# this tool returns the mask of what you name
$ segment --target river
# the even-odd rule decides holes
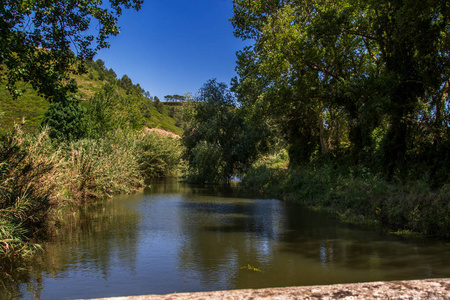
[[[67,218],[66,223],[60,225],[54,238],[44,243],[45,251],[32,260],[12,266],[7,279],[3,278],[0,287],[0,298],[33,299],[72,299],[235,289],[311,285],[375,281],[450,277],[450,246],[444,243],[426,240],[411,240],[338,222],[325,214],[312,211],[295,204],[272,199],[254,199],[240,196],[230,188],[209,188],[191,186],[173,179],[156,181],[141,194],[122,196],[100,201]]]

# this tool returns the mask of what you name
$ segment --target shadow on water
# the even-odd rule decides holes
[[[32,261],[18,263],[10,268],[11,278],[4,278],[0,287],[0,298],[47,299],[70,299],[232,289],[372,281],[446,277],[450,276],[450,247],[431,241],[411,241],[337,222],[325,214],[311,211],[298,205],[271,199],[252,199],[239,196],[233,188],[193,186],[175,180],[151,181],[151,188],[138,195],[124,196],[102,201],[79,212],[58,229],[54,239],[44,244],[46,251]]]

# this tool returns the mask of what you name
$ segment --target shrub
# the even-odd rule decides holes
[[[339,219],[353,223],[379,225],[385,229],[401,232],[415,232],[430,236],[446,239],[450,238],[450,204],[447,185],[433,192],[426,182],[420,181],[409,182],[405,184],[389,182],[366,168],[359,166],[353,167],[339,166],[329,163],[317,165],[308,165],[284,172],[266,165],[257,165],[247,172],[245,177],[242,181],[242,187],[246,190],[250,189],[287,200],[298,202],[310,207],[314,207],[331,212]]]
[[[85,122],[84,118],[85,110],[79,105],[79,100],[72,97],[66,97],[68,98],[63,98],[50,104],[50,106],[45,114],[42,125],[47,126],[49,131],[49,134],[52,139],[68,141],[79,139],[85,135]]]
[[[141,174],[144,178],[165,177],[173,176],[177,175],[180,166],[182,150],[180,140],[172,137],[162,135],[155,132],[150,132],[138,139],[137,146],[137,157]]]

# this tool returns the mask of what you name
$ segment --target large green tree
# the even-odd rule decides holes
[[[73,80],[69,80],[69,75],[83,71],[82,61],[86,59],[92,59],[97,50],[108,47],[107,37],[119,34],[118,20],[124,9],[132,8],[136,10],[140,9],[143,0],[109,0],[107,5],[97,0],[3,0],[0,9],[0,65],[2,77],[7,80],[7,86],[14,96],[21,93],[16,87],[16,81],[29,81],[37,91],[51,101],[57,101],[61,98],[65,98],[67,92],[76,90],[76,84]]]
[[[183,138],[183,142],[186,147],[186,157],[188,162],[191,181],[207,183],[227,182],[234,175],[246,169],[256,156],[260,132],[246,122],[241,113],[240,109],[235,106],[235,94],[229,90],[226,84],[218,82],[213,78],[203,85],[195,99],[187,102],[184,108],[184,116],[187,124]]]
[[[290,156],[292,164],[307,161],[313,153],[322,152],[349,144],[355,159],[359,162],[359,155],[374,148],[374,133],[383,128],[386,132],[381,150],[386,172],[392,174],[396,164],[404,159],[410,147],[412,127],[419,123],[422,109],[426,103],[434,103],[435,117],[442,119],[444,95],[444,86],[449,77],[450,15],[450,1],[424,0],[387,1],[383,0],[357,1],[308,0],[304,1],[284,0],[234,0],[234,16],[232,20],[237,38],[254,40],[254,44],[238,54],[238,77],[235,87],[244,106],[271,116],[283,127],[287,138],[291,145]]]

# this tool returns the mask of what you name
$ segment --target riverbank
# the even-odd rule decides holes
[[[97,300],[138,300],[199,299],[305,299],[450,299],[450,279],[429,279],[427,280],[399,281],[346,284],[341,284],[321,286],[288,287],[282,288],[251,289],[239,290],[187,293],[178,293],[163,295],[149,295],[109,298],[102,298]]]
[[[49,137],[47,129],[35,134],[24,133],[19,125],[14,130],[0,140],[0,256],[5,257],[18,257],[30,255],[41,247],[35,241],[52,233],[64,219],[67,214],[74,208],[91,203],[95,199],[109,197],[115,194],[133,193],[143,188],[145,179],[154,177],[169,176],[177,172],[181,154],[180,144],[179,140],[152,132],[146,133],[129,130],[119,130],[106,134],[100,139],[82,139],[71,142],[56,142]],[[0,266],[0,273],[4,272]]]
[[[242,181],[242,190],[256,192],[262,195],[300,203],[313,209],[329,212],[341,221],[383,229],[398,235],[423,236],[446,240],[450,239],[450,186],[446,185],[434,190],[424,181],[419,180],[402,182],[387,181],[369,169],[361,166],[351,167],[340,166],[329,164],[304,166],[296,169],[276,168],[266,164],[257,166],[249,171]]]

